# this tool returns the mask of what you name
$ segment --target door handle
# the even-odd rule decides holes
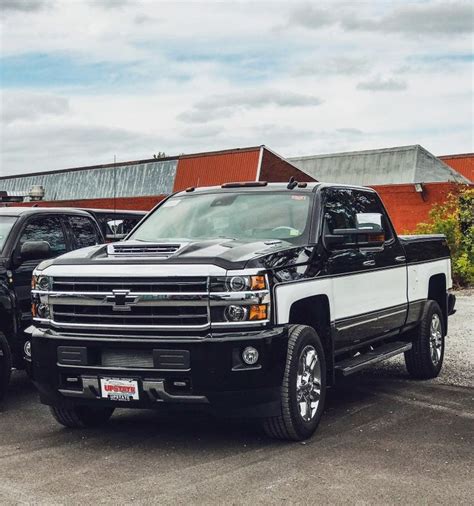
[[[404,256],[397,256],[396,258],[395,256],[395,261],[398,262],[404,262],[406,261],[406,257]]]
[[[376,263],[375,260],[368,260],[363,262],[363,265],[368,267],[371,266],[375,266]]]

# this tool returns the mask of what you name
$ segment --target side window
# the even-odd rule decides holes
[[[336,229],[369,229],[376,230],[380,229],[385,232],[385,240],[390,240],[393,236],[390,226],[383,208],[376,194],[348,188],[331,188],[326,191],[324,214],[325,226],[330,234]]]
[[[29,221],[24,228],[20,238],[20,245],[28,241],[45,241],[49,243],[53,256],[59,256],[67,251],[65,238],[61,223],[57,217],[49,216],[39,216]]]
[[[74,245],[75,249],[91,246],[98,244],[100,244],[100,240],[93,222],[88,217],[82,216],[68,216],[68,220],[71,228],[74,241]]]

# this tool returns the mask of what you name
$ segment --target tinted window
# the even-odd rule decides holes
[[[1,252],[8,236],[13,226],[17,219],[16,217],[2,216],[0,216],[0,252]]]
[[[366,192],[345,188],[331,188],[326,191],[325,207],[324,210],[325,224],[330,234],[335,229],[368,228],[368,229],[380,226],[385,230],[386,240],[390,239],[392,235],[384,210],[376,194],[371,192]],[[377,219],[377,214],[382,214],[382,220]],[[366,216],[359,216],[364,213]]]
[[[75,246],[76,249],[95,245],[101,242],[98,236],[96,229],[92,220],[86,217],[80,216],[69,216],[68,220],[70,224],[74,238]]]
[[[20,245],[28,241],[45,241],[49,243],[53,256],[57,256],[66,252],[66,242],[60,220],[56,217],[48,216],[42,216],[31,219],[26,225],[20,237]]]

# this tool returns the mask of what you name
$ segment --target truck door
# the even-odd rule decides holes
[[[26,326],[31,320],[31,286],[32,272],[41,260],[30,259],[32,260],[21,261],[20,256],[21,245],[28,241],[45,241],[49,243],[51,249],[52,257],[59,256],[67,251],[66,241],[64,231],[60,220],[57,216],[51,215],[39,215],[29,219],[26,221],[15,248],[15,267],[13,270],[13,277],[16,297],[20,307],[22,327]]]
[[[404,324],[407,310],[407,278],[404,251],[394,231],[391,223],[379,198],[375,191],[337,187],[325,190],[323,228],[330,233],[335,229],[349,229],[379,226],[384,235],[384,246],[371,248],[347,247],[330,248],[328,253],[327,274],[331,276],[334,296],[334,307],[332,311],[337,331],[336,346],[341,347],[386,334],[399,328]]]

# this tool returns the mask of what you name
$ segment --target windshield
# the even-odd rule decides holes
[[[242,193],[200,194],[189,196],[177,196],[169,199],[154,212],[128,239],[152,242],[162,240],[203,240],[223,237],[247,241],[278,239],[299,242],[305,233],[309,223],[310,195],[285,192],[266,193],[262,192]]]
[[[12,229],[13,225],[17,219],[17,217],[5,216],[0,216],[0,252],[2,251],[10,231]]]

